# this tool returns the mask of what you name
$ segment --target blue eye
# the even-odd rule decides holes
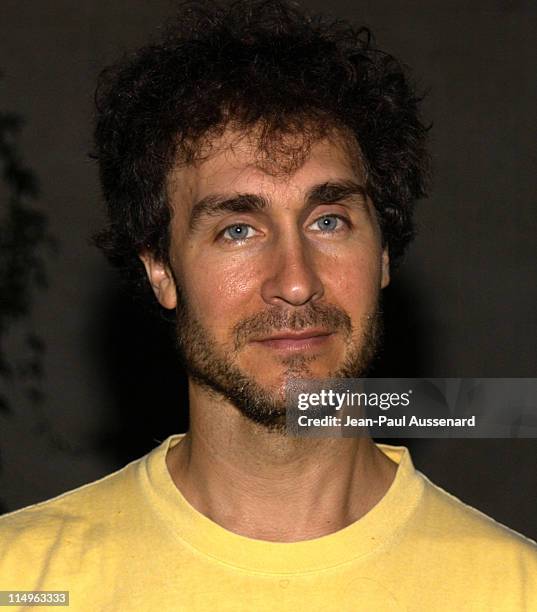
[[[226,228],[223,233],[223,236],[228,239],[234,241],[239,241],[247,238],[250,234],[251,226],[246,224],[235,224]]]
[[[340,221],[343,221],[339,216],[335,215],[327,215],[318,219],[315,223],[318,229],[324,232],[331,232],[339,228]]]

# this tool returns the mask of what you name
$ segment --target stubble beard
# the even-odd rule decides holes
[[[284,329],[297,331],[312,327],[319,327],[343,334],[346,347],[343,363],[337,368],[328,372],[325,378],[357,378],[366,376],[381,346],[383,331],[383,322],[379,298],[373,312],[365,316],[361,323],[359,340],[353,339],[353,327],[349,315],[334,305],[311,303],[296,311],[287,311],[277,308],[262,312],[240,321],[232,330],[233,343],[232,347],[220,347],[194,315],[186,299],[184,291],[177,285],[176,331],[177,342],[181,358],[188,373],[193,381],[210,392],[228,401],[237,408],[244,417],[270,431],[285,433],[285,417],[286,413],[285,386],[294,380],[313,378],[310,365],[317,357],[304,355],[293,355],[280,359],[284,369],[282,379],[284,383],[277,389],[264,388],[235,364],[239,352],[252,338]]]

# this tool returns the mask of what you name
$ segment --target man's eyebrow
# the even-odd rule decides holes
[[[265,197],[255,194],[238,194],[230,196],[226,194],[212,194],[203,198],[194,204],[190,214],[189,223],[190,230],[195,230],[204,217],[216,216],[227,213],[243,213],[259,211],[266,209],[271,205]],[[357,199],[367,212],[369,212],[367,205],[367,193],[364,186],[352,180],[343,180],[339,181],[328,181],[314,186],[306,194],[306,204],[307,208],[323,203],[337,203],[352,198]]]
[[[191,211],[189,221],[190,230],[195,230],[200,221],[204,217],[215,216],[229,212],[240,213],[250,212],[263,210],[269,206],[268,202],[263,196],[251,194],[238,194],[233,196],[223,195],[209,195],[196,202]]]
[[[329,181],[312,187],[308,193],[306,198],[308,206],[312,206],[323,203],[327,204],[340,202],[352,198],[359,201],[365,208],[368,212],[367,201],[367,192],[365,187],[361,184],[351,180],[339,180],[337,181]]]

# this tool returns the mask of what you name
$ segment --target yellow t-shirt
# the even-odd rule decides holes
[[[167,450],[181,439],[174,435],[149,454],[110,476],[48,501],[4,516],[0,520],[0,590],[57,590],[70,592],[70,610],[93,611],[279,611],[390,611],[413,610],[537,611],[537,546],[533,542],[499,524],[430,483],[414,466],[406,448],[380,445],[381,450],[399,464],[396,477],[384,498],[364,517],[344,529],[321,538],[294,543],[276,543],[251,539],[229,532],[194,509],[174,486],[165,463]]]

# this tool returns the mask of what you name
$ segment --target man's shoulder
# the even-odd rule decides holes
[[[138,460],[107,476],[51,499],[10,513],[0,517],[0,588],[13,587],[29,590],[46,587],[62,589],[82,567],[101,567],[103,548],[121,544],[128,536],[128,526],[137,520],[137,490],[136,467]]]
[[[94,481],[42,502],[0,516],[0,551],[4,545],[14,544],[20,535],[27,542],[31,542],[37,545],[45,540],[51,540],[57,537],[87,530],[96,525],[113,522],[114,517],[119,517],[125,509],[135,486],[134,471],[139,459],[114,472]]]
[[[419,532],[430,541],[434,539],[437,546],[447,554],[456,551],[464,557],[471,558],[482,554],[486,551],[486,555],[491,563],[496,559],[502,558],[502,565],[507,561],[506,556],[512,559],[527,559],[537,572],[537,543],[533,540],[499,522],[433,483],[425,475],[419,474],[425,481],[423,500],[419,514]]]

